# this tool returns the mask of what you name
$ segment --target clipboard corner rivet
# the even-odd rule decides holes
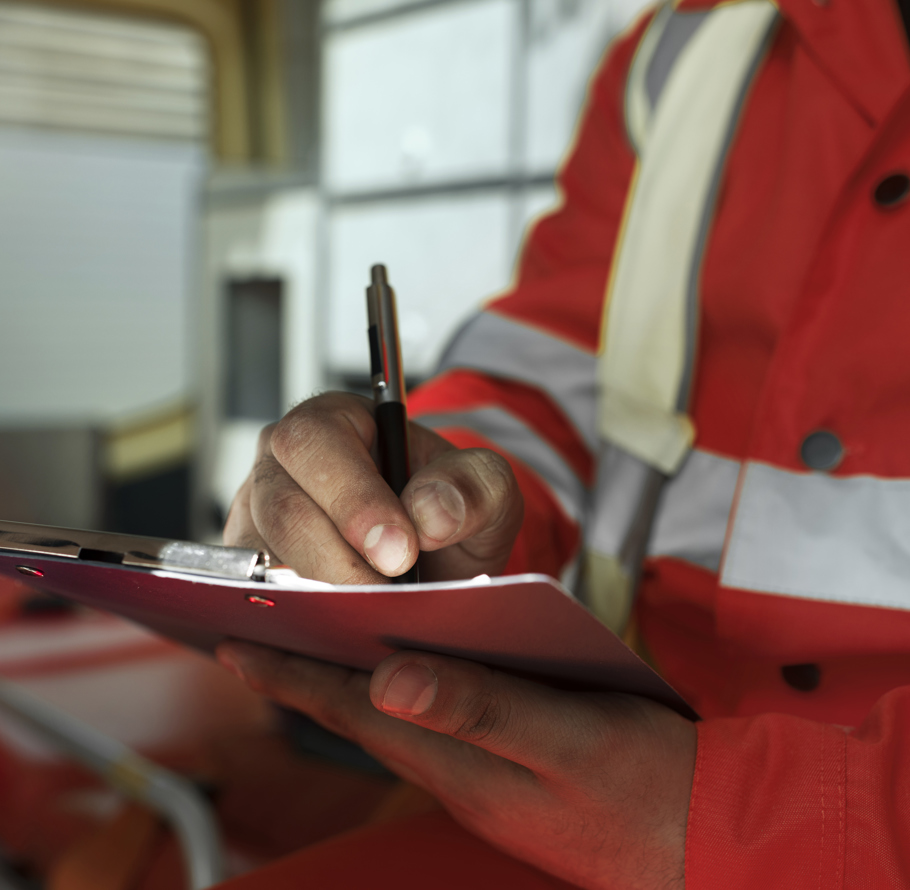
[[[273,607],[277,604],[272,600],[266,597],[256,594],[250,594],[246,596],[246,601],[251,604],[263,607]]]
[[[17,565],[16,570],[21,574],[34,577],[44,577],[44,571],[36,568],[24,565]]]

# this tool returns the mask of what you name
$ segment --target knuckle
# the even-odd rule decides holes
[[[305,453],[316,445],[325,444],[325,440],[337,426],[347,406],[346,394],[330,392],[315,396],[298,405],[281,419],[274,427],[270,436],[270,449],[282,465],[288,466],[298,454]]]
[[[508,461],[497,453],[487,449],[471,449],[465,452],[473,482],[465,493],[471,509],[481,511],[491,523],[488,530],[494,530],[509,518],[511,506],[517,493],[517,484]]]
[[[249,506],[249,491],[251,484],[251,478],[248,478],[237,492],[229,508],[222,533],[225,544],[230,545],[237,539],[239,539],[252,524]]]
[[[285,490],[272,494],[263,509],[257,510],[255,516],[256,524],[265,539],[277,552],[286,551],[294,544],[307,538],[309,527],[312,523],[311,511],[307,509],[309,503],[301,491]]]
[[[325,517],[303,492],[298,490],[288,490],[274,494],[263,509],[256,511],[256,526],[270,550],[278,557],[309,577],[338,584],[376,583],[376,575],[355,551],[338,539],[335,526],[325,521]]]
[[[455,737],[474,744],[480,744],[498,741],[502,738],[508,725],[508,705],[490,692],[484,691],[473,696],[460,711],[456,712],[450,732]]]
[[[258,460],[254,467],[252,477],[254,485],[259,486],[272,486],[285,472],[276,459],[270,454],[263,454]]]
[[[287,415],[273,427],[269,440],[269,447],[277,462],[286,467],[290,457],[302,448],[306,447],[306,437],[311,434],[309,415],[299,408]]]
[[[360,723],[354,714],[362,707],[364,695],[362,679],[352,670],[348,670],[341,682],[338,695],[330,699],[322,699],[317,710],[312,715],[318,722],[331,731],[350,740],[358,741]]]
[[[348,553],[340,552],[336,541],[313,539],[306,555],[307,566],[306,575],[312,575],[315,579],[328,581],[335,584],[359,584],[368,583],[375,580],[371,574],[369,569],[356,553]]]
[[[349,540],[353,539],[359,527],[358,521],[364,504],[368,504],[374,495],[368,480],[355,477],[345,480],[344,484],[327,493],[324,508],[327,515],[331,517],[342,536]]]
[[[273,423],[263,427],[260,431],[257,442],[257,457],[267,454],[270,448],[270,442],[272,434],[277,424]]]
[[[457,810],[451,814],[462,824],[491,842],[507,842],[510,837],[520,836],[526,829],[529,817],[541,818],[539,813],[531,814],[527,812],[525,807],[513,799],[503,799],[501,795],[491,794],[488,788],[476,785],[466,794],[460,789],[456,792],[458,796]]]
[[[467,452],[473,471],[487,498],[492,501],[500,501],[507,497],[514,487],[515,483],[513,474],[510,466],[504,458],[496,452],[486,449],[472,449]]]
[[[238,547],[253,550],[261,549],[264,543],[256,531],[248,512],[242,521],[235,517],[238,511],[232,510],[225,525],[222,535],[222,539],[225,546]]]

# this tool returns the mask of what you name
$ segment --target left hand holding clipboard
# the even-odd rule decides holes
[[[432,793],[461,824],[508,853],[581,887],[602,890],[679,890],[684,887],[686,826],[696,755],[696,726],[659,703],[631,695],[559,691],[459,659],[414,652],[395,652],[370,675],[248,644],[230,643],[218,649],[220,661],[266,697],[305,713],[330,730],[356,741],[400,776]],[[425,875],[425,886],[433,886],[433,875]]]

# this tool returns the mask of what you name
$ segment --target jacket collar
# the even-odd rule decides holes
[[[910,49],[898,8],[895,0],[776,0],[775,4],[785,20],[795,28],[806,50],[865,118],[873,125],[879,123],[910,84]],[[675,5],[679,11],[701,10],[721,5],[717,0],[680,0]]]

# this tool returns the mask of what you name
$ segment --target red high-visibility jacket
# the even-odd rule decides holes
[[[640,632],[658,667],[703,716],[688,825],[686,879],[689,890],[724,887],[910,887],[910,196],[910,50],[894,0],[779,0],[781,19],[747,98],[725,165],[700,271],[696,369],[689,410],[697,433],[694,454],[665,494],[634,610]],[[624,96],[627,73],[650,16],[615,44],[593,81],[574,148],[560,175],[563,205],[533,227],[524,245],[514,286],[493,301],[459,338],[441,376],[413,396],[410,408],[460,444],[494,446],[511,457],[525,495],[527,518],[509,569],[562,573],[613,508],[597,484],[606,453],[597,440],[595,371],[605,291],[636,159],[625,127]],[[715,4],[682,0],[680,14]]]

